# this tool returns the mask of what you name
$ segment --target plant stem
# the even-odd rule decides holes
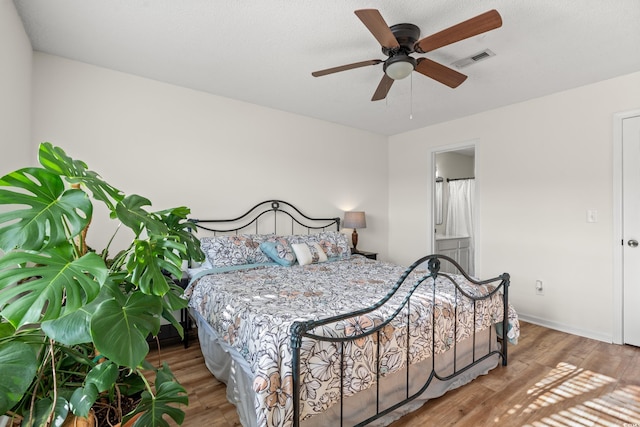
[[[54,350],[54,339],[49,339],[49,345],[50,343],[49,351],[51,359],[52,374],[53,384],[53,406],[51,411],[48,416],[46,425],[51,425],[54,413],[57,400],[57,387],[56,368]]]
[[[120,228],[122,224],[123,223],[118,223],[116,229],[107,243],[107,244],[103,250],[103,252],[101,252],[105,255],[103,257],[105,261],[108,253],[108,250],[112,242]]]
[[[35,424],[34,415],[35,403],[36,399],[38,386],[42,380],[44,374],[43,370],[47,362],[47,355],[51,353],[47,352],[40,356],[43,358],[42,363],[39,364],[39,369],[37,373],[37,381],[34,382],[33,391],[31,398],[31,401],[29,407],[29,422],[27,427],[31,427]]]
[[[136,369],[136,372],[141,378],[145,384],[146,387],[151,396],[155,399],[155,395],[152,390],[151,386],[146,377],[139,369]]]

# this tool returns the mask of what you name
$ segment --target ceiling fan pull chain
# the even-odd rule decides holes
[[[410,86],[410,114],[409,119],[412,120],[413,118],[413,74],[411,75]]]

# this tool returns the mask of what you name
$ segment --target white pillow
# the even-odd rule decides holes
[[[300,265],[306,265],[314,263],[322,262],[326,262],[328,258],[327,257],[322,248],[317,242],[312,242],[310,243],[296,243],[290,244],[293,250]]]

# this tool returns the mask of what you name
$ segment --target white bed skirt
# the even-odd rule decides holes
[[[253,375],[250,365],[236,350],[223,341],[200,314],[190,309],[197,326],[200,345],[207,367],[217,379],[227,384],[227,399],[236,406],[241,424],[245,427],[257,427],[257,416],[255,412],[255,394],[252,389]],[[386,426],[406,414],[415,410],[431,399],[441,396],[447,392],[468,383],[477,377],[486,374],[498,365],[500,357],[496,354],[448,381],[433,380],[425,392],[414,400],[384,417],[373,422],[370,426]],[[343,410],[344,425],[354,425],[375,413],[376,403],[375,386],[370,389],[344,399]],[[385,396],[385,401],[380,404],[381,409],[403,399],[406,393],[405,381],[406,371],[402,370],[384,378],[380,382],[381,396]],[[302,421],[301,427],[325,427],[329,425],[339,425],[340,413],[340,404],[336,404],[325,412]],[[431,371],[432,361],[429,359],[410,366],[410,376],[412,383],[409,390],[411,395],[420,389]],[[457,368],[463,367],[472,360],[473,341],[469,339],[458,344],[456,352]],[[452,350],[436,356],[436,370],[440,376],[447,376],[453,372]],[[477,333],[475,344],[476,358],[488,351],[489,330]],[[491,346],[492,350],[498,349],[500,344],[496,342],[494,331]]]

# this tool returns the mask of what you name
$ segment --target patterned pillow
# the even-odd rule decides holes
[[[248,241],[245,246],[245,256],[249,264],[267,263],[271,261],[270,257],[262,251],[260,247],[261,243],[269,241],[273,242],[276,238],[276,236],[272,234],[266,235],[248,234],[244,234],[240,236],[244,238]]]
[[[296,257],[291,247],[285,238],[279,237],[272,241],[266,241],[261,243],[259,247],[268,257],[277,263],[284,266],[290,266],[294,264],[296,260]]]
[[[250,240],[242,236],[217,236],[215,237],[206,237],[200,239],[201,244],[201,248],[213,267],[221,267],[248,264],[246,253],[246,247],[253,244]]]
[[[265,253],[260,250],[260,244],[265,241],[275,241],[275,235],[258,235],[244,234],[240,235],[231,235],[200,238],[201,248],[213,267],[222,267],[249,264],[258,264],[271,262],[271,260]]]
[[[320,245],[329,258],[349,258],[351,253],[347,237],[345,234],[337,231],[325,231],[317,234],[317,240]]]
[[[317,234],[303,234],[301,235],[289,235],[285,236],[286,239],[290,245],[304,243],[309,243],[318,242]]]

